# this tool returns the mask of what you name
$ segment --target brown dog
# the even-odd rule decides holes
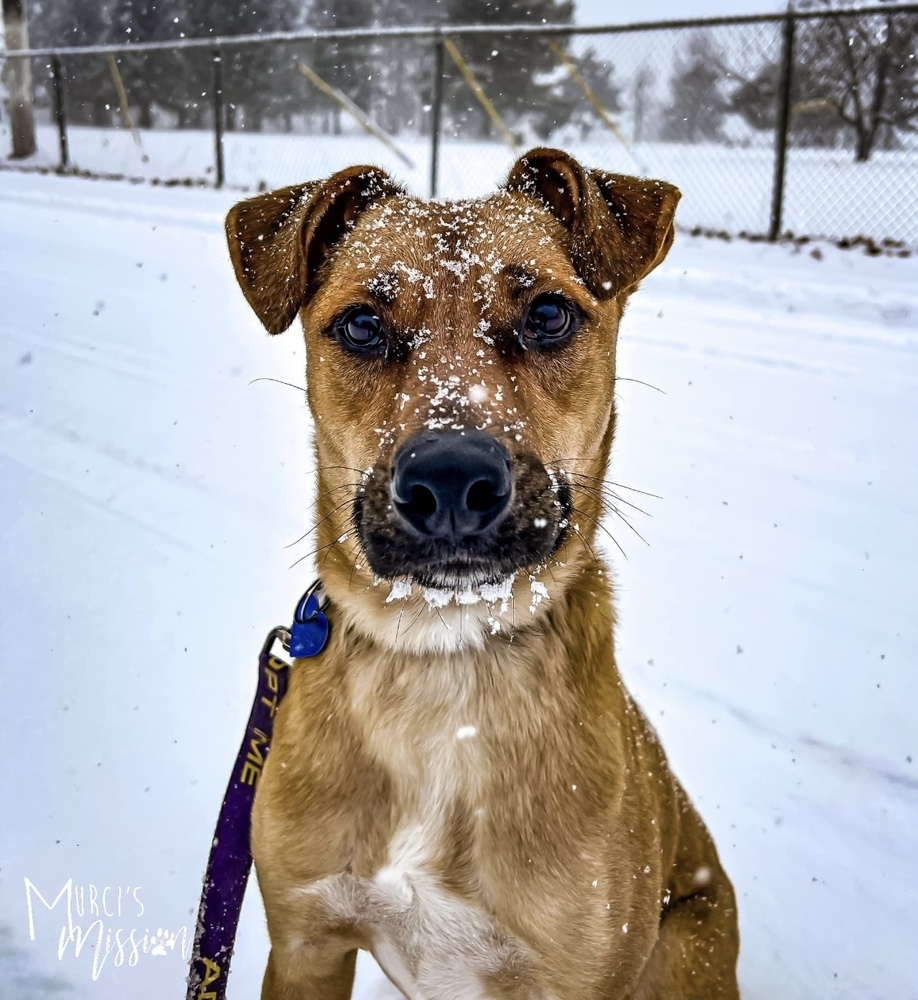
[[[350,997],[357,948],[368,949],[407,997],[431,1000],[621,998],[648,1000],[735,998],[738,939],[734,893],[706,829],[671,772],[656,737],[622,685],[614,661],[611,586],[592,544],[605,499],[603,480],[613,436],[616,337],[626,298],[669,250],[679,192],[669,184],[586,170],[563,152],[538,148],[517,161],[500,192],[482,201],[428,202],[410,197],[378,168],[362,167],[246,200],[229,212],[227,232],[236,275],[247,299],[269,332],[280,333],[302,316],[318,470],[317,543],[331,626],[330,646],[319,658],[296,664],[256,799],[253,847],[272,945],[262,1000],[333,1000]]]

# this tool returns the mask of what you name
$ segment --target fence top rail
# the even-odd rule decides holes
[[[565,24],[447,25],[419,27],[384,27],[353,29],[313,30],[309,29],[234,35],[83,46],[48,47],[13,50],[0,49],[0,59],[100,55],[134,52],[232,48],[262,44],[344,39],[354,40],[407,39],[433,42],[444,38],[483,35],[578,36],[781,22],[788,19],[811,20],[833,17],[860,17],[879,14],[918,13],[918,2],[873,4],[849,9],[788,11],[754,15],[732,15],[699,19],[676,19],[584,26]]]

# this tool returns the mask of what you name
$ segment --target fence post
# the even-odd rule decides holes
[[[70,165],[69,146],[66,125],[66,110],[62,68],[59,56],[55,55],[51,59],[51,67],[54,99],[53,112],[59,135],[59,165],[58,170],[62,172],[68,170]]]
[[[781,62],[781,72],[777,94],[777,107],[775,149],[775,161],[770,222],[768,237],[771,242],[777,241],[781,234],[783,215],[783,207],[788,133],[790,121],[795,29],[795,18],[790,10],[784,20]]]
[[[432,103],[431,134],[430,193],[431,198],[437,197],[438,182],[440,137],[442,116],[444,65],[444,42],[442,37],[438,37],[435,43],[435,53]]]
[[[215,186],[218,190],[223,187],[225,178],[223,137],[224,133],[223,84],[222,54],[220,48],[215,48],[213,52],[213,100],[215,155]]]

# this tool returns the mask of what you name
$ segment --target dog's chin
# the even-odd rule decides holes
[[[426,589],[435,589],[460,592],[477,590],[500,585],[526,567],[508,568],[487,567],[471,568],[467,566],[439,566],[413,568],[398,578],[413,585]]]
[[[422,589],[459,593],[480,592],[488,593],[501,588],[521,572],[535,573],[558,548],[563,531],[559,531],[554,542],[533,552],[495,553],[491,556],[464,552],[438,553],[432,558],[430,551],[412,558],[402,551],[402,558],[395,562],[372,544],[362,546],[367,564],[379,581],[408,584]]]
[[[407,593],[414,589],[424,593],[438,592],[444,595],[477,595],[487,600],[487,595],[501,593],[508,588],[514,577],[521,571],[532,571],[533,567],[526,566],[510,567],[481,567],[471,568],[467,565],[453,567],[441,564],[436,566],[405,567],[402,571],[396,574],[389,572],[374,574],[377,582],[391,584],[396,594],[403,587]]]

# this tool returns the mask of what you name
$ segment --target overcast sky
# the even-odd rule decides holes
[[[617,3],[612,0],[575,0],[575,21],[580,24],[614,24],[638,21],[740,14],[772,13],[786,8],[785,0],[642,0],[638,3]]]

